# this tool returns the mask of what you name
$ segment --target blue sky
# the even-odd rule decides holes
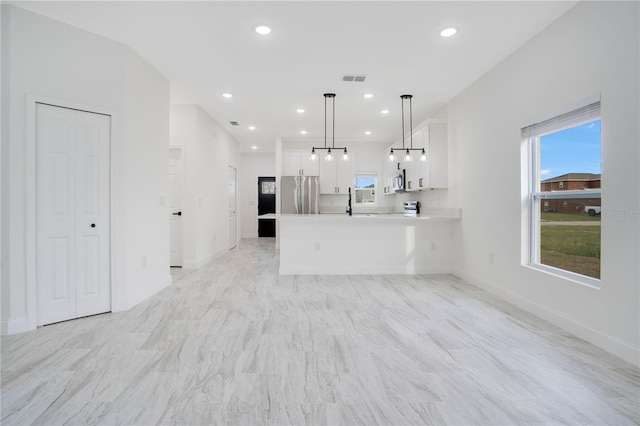
[[[356,177],[355,180],[355,187],[358,188],[365,188],[371,186],[375,183],[375,178],[371,177]]]
[[[601,121],[599,119],[584,124],[549,134],[540,137],[540,160],[541,180],[569,173],[601,173]]]

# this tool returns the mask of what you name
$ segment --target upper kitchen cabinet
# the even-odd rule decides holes
[[[295,176],[299,175],[314,176],[319,176],[319,166],[320,160],[311,160],[310,155],[310,151],[283,151],[283,155],[282,176]]]
[[[420,161],[420,151],[411,151],[412,161],[404,161],[404,152],[397,150],[400,168],[406,170],[406,188],[407,192],[414,191],[419,191],[425,189],[436,189],[447,188],[448,184],[448,157],[447,122],[432,121],[434,122],[426,121],[417,127],[413,133],[413,148],[420,148],[424,147],[427,157],[426,161]],[[404,143],[406,148],[410,142],[407,139]]]
[[[318,159],[320,172],[320,194],[348,194],[348,187],[353,187],[354,183],[354,155],[351,151],[349,155],[349,160],[342,160],[341,156],[337,156],[333,161],[326,161],[322,158]]]
[[[434,122],[428,124],[428,156],[427,160],[429,181],[427,187],[435,189],[448,187],[448,138],[447,123],[443,122]]]
[[[410,151],[412,158],[410,162],[405,160],[405,152],[397,151],[402,163],[400,167],[406,169],[406,191],[413,191],[426,188],[429,174],[429,162],[420,160],[421,155],[420,151]],[[405,147],[413,146],[415,148],[425,148],[425,151],[428,152],[428,138],[426,135],[428,132],[427,128],[419,127],[412,132],[413,145],[410,139],[405,141]]]

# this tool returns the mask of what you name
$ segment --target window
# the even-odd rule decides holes
[[[599,286],[601,237],[600,217],[601,205],[601,136],[600,101],[585,107],[521,129],[523,140],[528,144],[529,156],[528,198],[529,202],[528,221],[529,231],[528,264],[533,267],[583,283]]]
[[[376,178],[376,172],[356,172],[354,176],[355,200],[355,204],[366,205],[375,205]]]
[[[276,183],[274,182],[262,182],[261,193],[264,194],[275,194],[276,192]]]

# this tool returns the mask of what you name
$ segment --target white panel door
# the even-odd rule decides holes
[[[169,168],[169,211],[170,233],[170,266],[177,267],[182,267],[182,196],[183,162],[183,152],[182,147],[170,147]]]
[[[36,110],[36,258],[37,324],[43,325],[88,315],[111,311],[110,275],[110,189],[109,184],[110,116],[39,104]]]
[[[229,231],[229,249],[236,247],[237,242],[236,233],[237,235],[236,226],[236,169],[230,166],[229,165],[228,171],[229,175],[228,180],[228,209]]]

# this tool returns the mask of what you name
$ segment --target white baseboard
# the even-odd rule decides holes
[[[112,304],[112,312],[120,312],[129,309],[129,305],[128,300],[126,297],[120,297],[113,303]]]
[[[241,234],[241,239],[246,239],[259,238],[258,233],[250,233],[244,234],[245,233]]]
[[[169,273],[160,280],[158,284],[149,286],[142,292],[132,294],[128,292],[128,296],[126,300],[126,309],[129,309],[146,300],[171,284],[172,279]]]
[[[209,254],[198,259],[190,260],[185,260],[183,264],[183,269],[196,269],[200,268],[204,266],[216,258],[228,253],[229,249],[224,248]]]
[[[424,274],[451,274],[453,270],[452,265],[431,265],[419,266],[415,268],[405,268],[401,266],[375,266],[339,265],[328,267],[321,265],[284,265],[280,264],[279,271],[279,275],[381,275],[401,275]]]
[[[26,316],[23,317],[13,318],[6,320],[0,321],[0,331],[1,335],[11,335],[33,330],[34,329],[29,328],[29,322]]]
[[[457,275],[461,278],[518,307],[569,332],[582,339],[597,346],[606,351],[640,368],[640,348],[634,346],[617,338],[598,331],[583,323],[558,312],[556,312],[536,303],[532,302],[512,293],[508,292],[473,275],[463,272]]]

